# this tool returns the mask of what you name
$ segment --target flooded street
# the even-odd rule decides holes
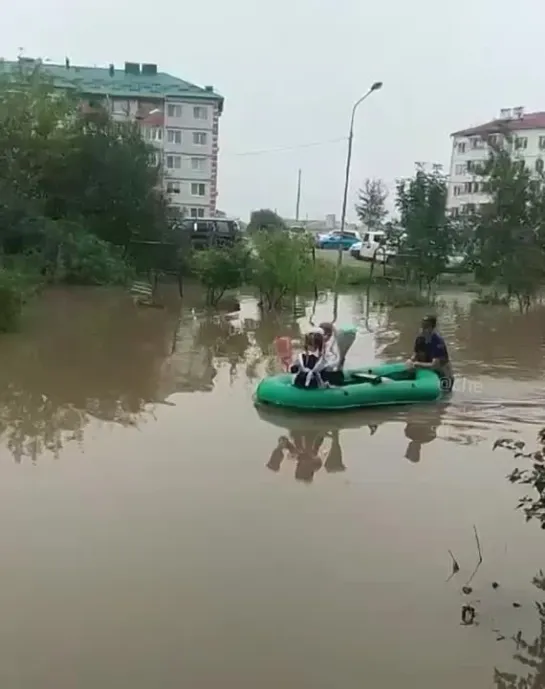
[[[531,581],[545,565],[543,532],[515,509],[522,491],[504,478],[516,465],[511,453],[491,450],[495,439],[516,433],[531,443],[544,423],[545,308],[523,316],[502,308],[472,304],[469,294],[446,294],[436,312],[455,366],[457,389],[447,404],[305,416],[254,409],[252,395],[258,380],[276,365],[272,342],[277,334],[299,335],[309,325],[310,305],[297,321],[260,322],[254,299],[243,299],[240,311],[207,317],[188,299],[182,313],[174,297],[164,309],[137,309],[125,293],[105,290],[72,290],[47,293],[28,316],[21,333],[0,338],[0,527],[1,559],[0,686],[4,689],[106,689],[251,688],[346,689],[408,687],[418,689],[507,689],[545,664],[537,602],[545,596]],[[355,365],[409,356],[422,310],[387,308],[355,294],[340,297],[338,325],[357,325],[359,334],[347,360]],[[479,561],[473,526],[477,527],[484,560],[471,581],[471,595],[461,593]],[[463,604],[475,605],[477,625],[460,625]],[[318,303],[312,321],[332,318],[332,301]],[[451,550],[461,569],[451,580]],[[527,686],[545,687],[545,674]],[[519,661],[531,654],[535,668]]]

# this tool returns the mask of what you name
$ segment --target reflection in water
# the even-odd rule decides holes
[[[266,467],[278,473],[285,458],[297,461],[296,478],[308,477],[302,480],[312,481],[313,475],[323,467],[327,473],[335,473],[345,471],[341,441],[341,431],[368,427],[370,436],[374,436],[384,424],[403,422],[405,437],[409,440],[403,457],[413,463],[420,462],[422,446],[428,444],[437,439],[438,431],[449,408],[449,401],[441,403],[434,403],[409,407],[375,410],[371,409],[333,414],[308,414],[300,415],[263,406],[256,407],[259,416],[264,420],[278,427],[285,428],[289,434],[280,436]],[[465,444],[471,441],[471,433],[467,434],[467,429],[459,428],[442,439]]]
[[[251,299],[232,305],[241,311],[216,314],[195,311],[186,301],[180,313],[180,301],[163,310],[137,309],[123,292],[99,290],[54,290],[41,299],[34,318],[29,318],[22,333],[0,339],[2,360],[0,404],[0,431],[17,461],[26,455],[35,460],[45,450],[58,454],[65,440],[83,441],[83,429],[90,418],[134,426],[143,413],[179,392],[217,392],[218,371],[225,367],[231,387],[239,380],[254,383],[259,377],[278,372],[279,366],[272,343],[278,335],[287,335],[298,341],[309,324],[304,316],[295,321],[292,315],[262,316]],[[422,447],[435,439],[441,424],[449,439],[471,442],[493,423],[542,422],[541,379],[543,375],[543,343],[545,328],[540,312],[521,315],[502,308],[483,308],[454,300],[439,308],[440,326],[452,351],[459,380],[466,383],[465,375],[481,380],[487,404],[465,389],[455,393],[450,407],[381,412],[365,411],[370,428],[405,417],[407,442],[406,459],[419,462]],[[352,364],[408,355],[421,314],[418,309],[371,309],[358,295],[339,299],[339,324],[360,320],[359,335],[349,355]],[[331,305],[328,301],[318,303],[314,317],[316,321],[331,318]],[[329,432],[328,422],[319,430]],[[359,427],[367,423],[358,418]],[[517,389],[514,380],[522,381]]]
[[[312,482],[315,474],[323,467],[327,473],[343,472],[346,468],[343,463],[342,449],[340,442],[340,432],[336,430],[326,433],[318,431],[307,431],[291,430],[288,437],[284,435],[279,438],[277,446],[273,451],[266,466],[272,471],[278,472],[286,456],[296,462],[295,473],[295,479],[308,483]],[[329,448],[323,448],[327,438],[329,442]]]
[[[0,373],[0,435],[18,463],[26,456],[35,462],[44,451],[58,455],[66,441],[83,442],[83,430],[91,418],[135,427],[143,414],[151,410],[151,405],[162,403],[177,392],[212,392],[220,368],[227,366],[230,383],[234,384],[241,372],[253,366],[255,370],[263,364],[272,371],[277,364],[268,344],[280,329],[297,338],[300,334],[298,325],[292,321],[244,319],[238,313],[200,314],[189,305],[180,312],[179,300],[174,301],[174,307],[158,310],[136,308],[129,295],[117,290],[50,290],[36,305],[36,312],[29,315],[22,332],[0,338],[0,353],[3,363]]]
[[[66,439],[81,441],[88,416],[125,425],[133,425],[148,403],[157,399],[156,393],[162,361],[167,357],[175,320],[167,312],[151,309],[136,309],[124,294],[87,290],[68,292],[54,291],[39,302],[40,311],[23,332],[0,339],[0,353],[3,363],[0,373],[0,431],[17,462],[28,455],[34,462],[45,449],[57,455]]]
[[[437,431],[441,423],[443,414],[447,411],[448,405],[442,404],[428,406],[424,415],[421,409],[412,409],[407,412],[407,421],[405,425],[405,435],[409,440],[405,453],[405,458],[414,463],[419,462],[421,458],[421,454],[422,446],[432,442],[437,438]]]

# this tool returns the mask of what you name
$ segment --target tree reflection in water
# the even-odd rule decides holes
[[[35,462],[46,450],[57,457],[66,441],[83,442],[84,428],[91,418],[127,426],[136,425],[152,405],[163,402],[174,393],[213,390],[219,367],[227,366],[232,383],[237,378],[241,365],[248,365],[252,357],[260,364],[275,365],[272,342],[280,330],[296,338],[301,334],[292,316],[285,319],[241,320],[238,313],[199,313],[187,307],[180,314],[180,304],[177,299],[170,309],[144,309],[135,307],[129,295],[119,290],[62,290],[47,292],[37,305],[35,317],[30,319],[22,332],[0,339],[0,354],[3,363],[0,373],[0,436],[18,463],[26,456]]]
[[[65,292],[54,293],[44,298],[43,323],[33,322],[23,332],[1,339],[0,348],[3,364],[0,373],[0,433],[17,462],[28,456],[34,462],[46,450],[57,456],[66,440],[82,442],[84,428],[90,417],[131,426],[149,402],[157,401],[157,390],[161,365],[168,353],[174,320],[173,314],[158,310],[137,310],[126,296],[95,291],[76,291],[72,297]]]
[[[515,646],[514,660],[528,668],[524,674],[518,674],[494,669],[494,683],[498,689],[543,689],[545,685],[545,601],[536,602],[540,626],[538,635],[532,641],[527,641],[520,630],[513,639]],[[539,590],[545,591],[545,574],[541,570],[532,582]]]

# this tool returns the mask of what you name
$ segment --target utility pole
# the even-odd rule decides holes
[[[295,218],[297,223],[299,220],[300,207],[301,187],[301,178],[302,172],[299,168],[298,173],[297,189],[296,200],[296,213]]]

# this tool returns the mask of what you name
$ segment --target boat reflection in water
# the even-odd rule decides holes
[[[295,469],[295,479],[308,483],[312,482],[315,473],[323,467],[327,473],[343,472],[346,468],[343,463],[342,450],[340,443],[340,431],[336,430],[324,433],[320,431],[312,430],[305,431],[297,430],[288,430],[289,436],[283,435],[279,437],[278,444],[271,454],[266,466],[274,472],[278,472],[283,462],[287,458],[296,462]]]
[[[338,473],[347,470],[344,460],[341,439],[342,431],[368,428],[370,435],[374,435],[381,425],[388,423],[405,423],[404,434],[408,440],[403,457],[414,464],[420,461],[422,447],[437,439],[437,433],[446,414],[450,402],[446,401],[441,403],[377,409],[369,409],[331,414],[327,413],[314,414],[289,412],[266,406],[256,406],[257,412],[261,419],[287,431],[279,437],[266,465],[269,470],[279,472],[281,467],[286,460],[295,462],[295,479],[310,483],[319,470],[323,469],[328,473]],[[460,438],[449,436],[446,440],[460,441]]]

